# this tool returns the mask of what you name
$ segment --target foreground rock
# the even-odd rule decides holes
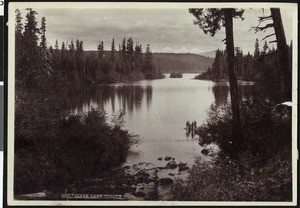
[[[181,162],[178,164],[179,170],[180,171],[188,170],[189,168],[187,165],[187,163],[183,163]]]
[[[115,195],[122,196],[121,200],[130,200],[136,201],[145,200],[172,200],[172,190],[174,182],[179,178],[185,180],[188,175],[188,172],[179,172],[188,169],[187,163],[176,163],[175,158],[170,157],[162,158],[162,160],[165,159],[169,160],[165,166],[161,167],[157,167],[150,163],[143,162],[138,164],[128,165],[110,170],[106,172],[102,172],[91,178],[76,181],[59,191],[56,196],[49,196],[48,191],[46,192],[37,193],[19,196],[18,199],[52,199],[61,200],[62,193],[65,194],[80,194],[84,193],[86,194]],[[113,198],[109,200],[120,200],[119,198],[117,199]]]
[[[136,200],[136,197],[133,195],[129,193],[125,193],[123,196],[123,199],[128,200]]]

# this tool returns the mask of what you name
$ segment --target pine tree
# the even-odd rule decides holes
[[[23,63],[25,77],[27,86],[30,88],[36,86],[37,82],[37,76],[41,71],[40,72],[41,66],[40,57],[38,45],[38,38],[39,30],[37,26],[37,23],[36,18],[37,12],[30,8],[26,10],[30,11],[26,14],[26,21],[24,29],[23,38],[24,48],[24,54],[26,54],[26,58]]]
[[[22,34],[23,28],[22,19],[23,19],[21,15],[21,13],[19,9],[16,9],[15,12],[16,14],[15,23],[16,21],[15,26],[15,32],[19,34]]]
[[[268,44],[267,46],[267,42],[266,40],[263,47],[263,51],[265,55],[266,54],[268,49],[269,49]]]
[[[103,41],[99,41],[98,48],[97,46],[98,52],[98,57],[101,61],[103,59],[104,55],[104,42]]]
[[[25,26],[24,37],[26,45],[27,46],[32,50],[36,50],[38,38],[37,34],[39,33],[39,29],[37,27],[37,23],[36,18],[37,12],[31,9],[26,9],[30,11],[28,13],[26,16],[26,22]]]
[[[23,78],[24,74],[23,68],[24,66],[23,60],[25,60],[24,56],[23,41],[23,34],[22,36],[23,29],[22,18],[20,10],[17,9],[15,12],[16,16],[15,17],[15,42],[16,48],[15,46],[16,51],[15,56],[16,77],[19,81],[20,80]],[[26,54],[25,55],[26,57]]]
[[[260,52],[258,38],[256,38],[255,44],[254,57],[254,58],[258,58],[260,56]]]
[[[59,44],[57,39],[56,38],[55,45],[55,51],[58,51],[59,49]]]
[[[77,38],[76,43],[76,53],[75,51],[76,59],[76,66],[78,73],[79,78],[83,77],[84,73],[85,75],[84,62],[84,57],[83,46],[83,42],[78,40]]]
[[[61,49],[64,53],[66,49],[65,47],[65,43],[63,41],[62,43]]]
[[[42,17],[41,24],[40,32],[41,34],[41,40],[40,45],[43,50],[47,49],[46,48],[46,18],[44,17]]]
[[[111,60],[114,64],[115,60],[115,50],[116,52],[115,46],[115,42],[113,37],[111,47]]]
[[[126,41],[125,36],[122,42],[121,49],[123,58],[125,58],[126,54]]]
[[[282,74],[284,78],[284,85],[285,89],[286,97],[287,100],[291,100],[292,94],[292,71],[290,67],[289,67],[288,46],[286,40],[284,29],[282,21],[280,9],[278,8],[271,8],[271,14],[273,21],[277,44],[278,58],[280,69]]]
[[[126,47],[126,51],[131,55],[132,55],[134,50],[133,47],[133,39],[132,38],[128,38]]]
[[[152,57],[152,53],[150,49],[150,45],[148,43],[145,51],[145,63],[144,70],[145,78],[147,79],[151,79],[155,78],[153,76],[153,72]]]
[[[69,46],[69,52],[72,56],[74,54],[75,50],[74,42],[73,39],[72,39]]]
[[[236,77],[235,72],[234,56],[233,25],[233,18],[241,18],[243,21],[243,17],[244,10],[240,9],[224,8],[226,9],[201,9],[196,8],[192,9],[189,9],[189,12],[192,13],[195,18],[194,24],[198,25],[203,31],[206,35],[208,33],[213,37],[219,29],[224,26],[225,28],[226,42],[227,66],[229,78],[230,90],[231,101],[231,105],[233,116],[232,128],[233,146],[235,150],[245,150],[245,142],[243,134],[241,127],[240,117],[239,96]]]
[[[62,42],[61,49],[61,62],[60,60],[62,67],[61,68],[65,71],[66,66],[67,68],[66,63],[66,57],[67,59],[66,54],[66,46],[64,42]]]

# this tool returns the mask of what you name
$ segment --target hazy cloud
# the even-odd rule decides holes
[[[50,9],[46,10],[38,9],[38,21],[42,16],[46,17],[48,45],[54,45],[56,38],[60,42],[67,41],[78,38],[84,42],[84,48],[87,50],[96,50],[99,39],[103,40],[105,45],[105,49],[109,49],[113,37],[118,45],[124,37],[131,37],[137,42],[141,43],[145,47],[149,43],[153,51],[162,51],[171,50],[175,52],[188,51],[210,51],[218,49],[216,48],[224,49],[225,45],[221,42],[225,37],[224,27],[213,37],[206,35],[197,26],[193,24],[194,17],[185,9],[88,9],[84,10],[78,9]],[[266,33],[256,33],[253,31],[249,31],[251,27],[257,25],[257,17],[263,14],[263,9],[247,9],[244,14],[245,20],[234,20],[234,36],[235,46],[240,47],[245,53],[249,51],[253,53],[255,38],[261,39],[266,35],[272,33],[271,31]],[[291,40],[292,24],[292,15],[287,11],[282,10],[282,14],[287,38],[287,42]],[[264,10],[266,16],[269,10]],[[23,11],[23,17],[25,17],[25,11]]]

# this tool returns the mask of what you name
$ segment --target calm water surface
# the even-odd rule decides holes
[[[220,83],[215,83],[211,81],[196,80],[192,79],[196,74],[184,74],[182,78],[169,78],[168,73],[165,79],[159,80],[145,80],[132,83],[104,85],[98,85],[90,89],[85,89],[76,101],[75,113],[81,114],[86,112],[92,107],[98,107],[105,110],[109,118],[120,110],[126,111],[124,128],[136,134],[140,135],[140,143],[132,147],[128,156],[126,164],[133,164],[141,162],[149,162],[159,166],[165,161],[157,161],[158,157],[170,156],[175,158],[178,163],[180,161],[192,164],[195,158],[200,156],[205,159],[201,152],[201,148],[198,144],[197,137],[186,136],[185,125],[186,121],[196,121],[198,126],[202,124],[207,119],[210,105],[214,102],[219,105],[228,101],[229,97],[229,90],[228,83],[224,82]],[[243,96],[257,93],[253,87],[253,83],[249,82],[239,82],[240,91]]]

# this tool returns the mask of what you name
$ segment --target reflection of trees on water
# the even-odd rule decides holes
[[[215,103],[217,106],[222,105],[227,103],[228,96],[229,92],[229,86],[220,84],[217,83],[217,84],[212,87],[213,95],[214,93]]]
[[[152,99],[152,86],[148,85],[147,87],[146,85],[146,95],[147,109],[149,109]]]
[[[96,86],[82,89],[80,92],[75,95],[71,96],[70,102],[74,110],[76,108],[78,113],[83,113],[88,111],[92,107],[97,107],[101,109],[110,104],[111,104],[111,108],[113,113],[117,110],[115,108],[124,110],[129,113],[131,113],[135,110],[139,110],[145,101],[148,109],[151,103],[152,97],[152,86],[146,86],[146,87],[138,85],[122,85],[118,86],[110,85],[104,85],[102,86]],[[146,94],[146,100],[144,101],[144,94]]]
[[[240,98],[250,98],[250,97],[254,99],[268,99],[276,103],[279,103],[284,101],[284,90],[283,85],[278,83],[274,83],[271,85],[269,84],[257,83],[253,85],[240,85],[239,88],[239,92]],[[216,83],[216,85],[214,85],[212,89],[215,100],[215,102],[217,106],[221,105],[226,104],[228,99],[229,93],[229,86],[224,83]]]
[[[264,84],[260,83],[262,84],[256,84],[252,86],[246,85],[248,86],[242,86],[240,89],[240,93],[244,98],[248,98],[251,97],[255,100],[267,99],[271,101],[276,103],[280,103],[284,101],[285,96],[284,95],[284,90],[283,85],[276,83],[275,85],[274,83],[270,85],[271,84]]]

